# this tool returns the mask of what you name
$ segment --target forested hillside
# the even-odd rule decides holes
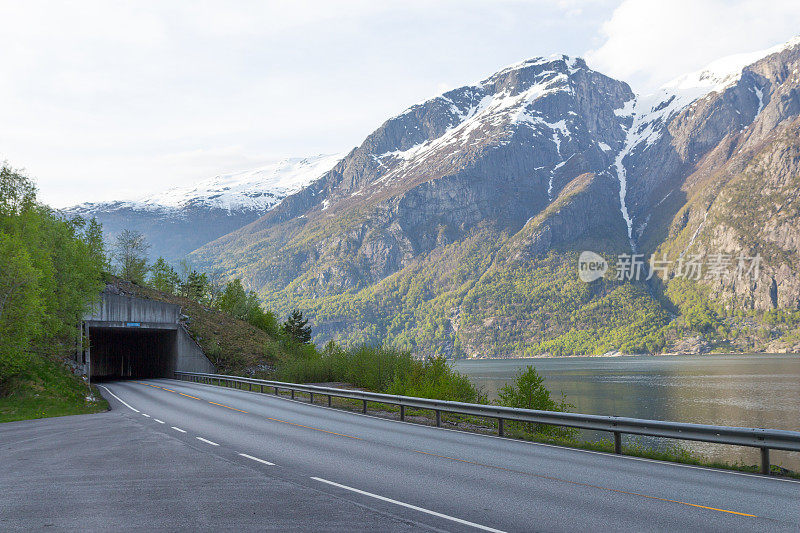
[[[101,228],[98,224],[80,219],[64,220],[51,209],[37,202],[35,185],[25,175],[4,164],[0,170],[0,420],[59,414],[90,412],[105,408],[104,401],[91,398],[92,394],[81,380],[73,375],[63,362],[65,355],[75,350],[80,339],[78,326],[84,312],[97,296],[102,285],[101,275],[105,261]]]

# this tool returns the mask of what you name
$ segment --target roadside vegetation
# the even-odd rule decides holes
[[[84,381],[70,372],[63,364],[51,358],[33,357],[28,362],[28,366],[8,384],[4,394],[0,399],[0,423],[14,421],[49,417],[102,412],[108,409],[108,403],[95,390],[90,394]]]
[[[179,304],[184,312],[184,325],[221,372],[293,382],[330,383],[384,393],[474,403],[489,404],[487,396],[439,355],[419,360],[408,349],[366,344],[343,347],[331,341],[320,351],[312,342],[313,332],[302,310],[294,309],[281,321],[274,312],[263,308],[256,294],[236,278],[222,284],[217,277],[196,271],[185,261],[174,267],[161,258],[150,264],[147,255],[149,247],[141,233],[123,230],[107,250],[101,227],[95,220],[67,219],[37,201],[35,185],[23,174],[5,165],[0,168],[0,422],[97,412],[107,409],[107,403],[64,363],[83,340],[77,333],[81,318],[103,287],[112,286],[117,292]],[[668,288],[668,296],[683,311],[679,327],[701,332],[711,338],[736,335],[736,320],[747,323],[747,312],[727,313],[725,308],[710,304],[706,294],[691,284],[674,284]],[[664,345],[664,317],[655,312],[654,329],[643,331],[639,322],[631,324],[640,330],[635,336],[623,326],[636,307],[630,303],[643,296],[634,287],[617,287],[600,300],[572,312],[598,325],[610,309],[616,318],[607,333],[635,339],[651,350]],[[555,399],[535,369],[530,366],[499,391],[498,405],[538,410],[567,411],[574,407],[564,398]],[[516,438],[601,451],[613,451],[613,443],[581,441],[578,430],[541,424],[507,422],[506,434]],[[705,462],[677,446],[655,451],[631,443],[623,448],[626,454],[707,466],[757,471],[755,466]],[[443,424],[479,432],[496,432],[496,421],[449,414],[442,415]],[[572,354],[581,343],[597,343],[598,339],[583,339],[571,330],[548,344],[547,351]],[[800,322],[799,313],[776,310],[759,317],[773,328],[791,330]],[[410,409],[408,415],[425,421],[432,414]],[[336,400],[335,407],[357,408],[346,400]],[[396,414],[393,406],[380,406],[382,412]]]
[[[94,412],[105,407],[104,402],[84,400],[98,397],[62,361],[79,346],[78,326],[85,310],[96,298],[102,286],[101,275],[106,263],[103,248],[102,230],[98,223],[77,218],[66,220],[53,210],[37,201],[37,190],[31,179],[3,163],[0,167],[0,422],[23,418]]]

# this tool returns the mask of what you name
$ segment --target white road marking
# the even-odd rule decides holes
[[[151,418],[150,417],[150,415],[143,413],[141,414],[145,417]]]
[[[441,518],[482,530],[498,533],[504,533],[503,531],[479,524],[440,513],[410,504],[402,502],[368,492],[313,476],[311,479],[347,490],[400,506],[415,510]]]
[[[158,419],[153,418],[154,421],[161,424],[164,424],[164,422]]]
[[[266,465],[275,466],[275,464],[255,457],[243,453],[239,453],[238,455]]]
[[[415,422],[396,420],[358,412],[345,411],[338,408],[315,404],[313,407],[382,421],[398,424],[427,428],[433,430],[453,432],[461,434],[468,434],[483,438],[495,439],[524,445],[539,446],[563,450],[604,456],[618,460],[629,460],[653,463],[661,465],[700,470],[717,473],[759,478],[763,479],[800,484],[800,480],[788,478],[781,478],[749,472],[745,472],[693,465],[626,455],[620,455],[609,452],[605,452],[530,441],[525,441],[509,437],[479,433],[470,433],[463,430],[441,427],[425,426]],[[270,398],[278,398],[282,400],[293,401],[286,398],[264,394]],[[309,403],[300,401],[302,405],[313,406]]]
[[[219,446],[220,445],[214,442],[198,436],[197,439],[208,444],[215,446]]]
[[[112,396],[124,405],[133,411],[139,413],[140,411],[134,408],[128,404],[109,390],[107,387],[101,385],[97,385],[102,388]]]
[[[177,431],[182,433],[186,433],[186,431],[180,428],[173,426],[171,426],[171,428]]]
[[[568,451],[605,456],[617,460],[628,460],[652,463],[660,465],[707,471],[716,473],[743,476],[796,484],[800,484],[800,480],[764,475],[748,472],[742,472],[673,462],[626,455],[619,455],[609,452],[596,451],[537,442],[523,441],[508,437],[477,433],[468,433],[481,438],[496,439],[523,445],[548,447]],[[378,416],[356,412],[343,411],[342,409],[316,404],[313,407],[381,421],[418,427],[423,427],[434,430],[454,432],[464,435],[464,430],[441,427],[422,426],[418,423],[384,418]],[[258,393],[252,390],[254,394],[268,398],[276,398],[287,401],[292,401],[311,406],[309,403],[282,397]],[[209,385],[192,382],[186,382],[179,380],[172,380],[185,384],[200,385],[218,388],[218,385]],[[243,392],[252,392],[246,390],[234,389],[227,389]]]

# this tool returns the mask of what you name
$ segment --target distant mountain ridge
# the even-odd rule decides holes
[[[193,251],[190,258],[203,268],[241,279],[279,313],[299,307],[311,318],[317,341],[385,342],[426,355],[510,357],[539,354],[729,350],[799,350],[800,341],[800,39],[795,39],[762,53],[727,58],[668,84],[651,96],[636,96],[627,84],[590,69],[582,59],[563,56],[536,58],[507,67],[478,83],[453,90],[411,107],[386,121],[328,171],[254,221]],[[640,280],[617,279],[612,272],[589,284],[577,279],[577,258],[582,250],[592,250],[613,261],[621,254],[655,255],[678,267],[686,257],[763,256],[764,262],[751,278],[700,276],[692,280],[670,271]]]
[[[107,239],[111,239],[124,228],[143,232],[152,246],[150,254],[154,257],[162,256],[171,261],[177,261],[193,250],[218,237],[254,221],[283,200],[326,172],[341,158],[342,153],[301,158],[287,158],[248,171],[225,174],[203,180],[192,186],[176,187],[135,200],[94,203],[86,203],[65,209],[65,214],[96,218],[103,223]]]

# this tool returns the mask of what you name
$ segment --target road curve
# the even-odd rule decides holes
[[[261,529],[520,531],[628,530],[791,531],[800,530],[800,482],[536,444],[406,423],[325,408],[263,394],[164,379],[139,382],[116,382],[101,386],[113,409],[102,423],[109,432],[142,435],[170,445],[177,462],[189,462],[195,484],[214,486],[224,477],[226,489],[234,479],[247,489],[244,500],[264,503],[251,513],[240,496],[204,494],[197,497],[235,500],[218,502],[230,527]],[[164,514],[137,522],[137,527],[179,527],[186,518]],[[21,520],[20,503],[6,507],[0,498],[0,528]],[[158,476],[158,459],[141,465],[130,475]],[[221,527],[207,512],[192,521],[194,529]],[[108,501],[105,509],[132,505],[136,495],[117,495],[123,501]],[[24,423],[14,423],[14,437],[24,449]],[[137,461],[129,452],[116,458],[120,474],[126,470],[122,463]],[[0,440],[0,461],[8,458],[7,446]],[[0,485],[15,480],[5,472],[0,474]],[[154,502],[140,499],[134,504],[146,509]],[[99,445],[87,434],[86,450]],[[178,479],[174,491],[185,490],[185,480]]]

